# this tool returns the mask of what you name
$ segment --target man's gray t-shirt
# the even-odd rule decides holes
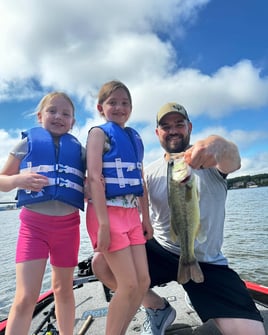
[[[223,235],[225,215],[225,204],[227,193],[227,180],[214,168],[209,169],[193,170],[196,176],[197,185],[199,192],[200,222],[201,226],[200,233],[204,242],[195,241],[195,254],[198,261],[222,265],[227,265],[227,260],[221,250],[223,242]],[[174,243],[171,239],[170,234],[170,212],[168,203],[167,184],[167,161],[162,157],[145,167],[145,178],[148,190],[151,218],[151,222],[154,229],[154,238],[166,249],[178,255],[180,251],[179,245]]]

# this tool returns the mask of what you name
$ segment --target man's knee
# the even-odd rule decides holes
[[[102,253],[96,252],[92,260],[92,268],[93,272],[95,275],[104,285],[112,290],[116,290],[117,284],[113,274],[110,268],[107,263],[105,258]]]
[[[102,253],[96,252],[93,257],[91,265],[92,265],[92,270],[96,277],[101,280],[102,277],[108,272],[110,272],[110,269]]]

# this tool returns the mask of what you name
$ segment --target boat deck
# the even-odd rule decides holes
[[[76,305],[76,316],[74,334],[79,335],[87,334],[94,335],[101,335],[105,333],[105,326],[108,304],[103,285],[98,281],[92,280],[91,277],[77,278],[76,283],[82,286],[74,290]],[[161,296],[165,297],[176,310],[177,314],[176,318],[171,326],[167,330],[165,334],[190,335],[188,334],[203,335],[219,335],[221,334],[214,325],[212,321],[203,324],[195,312],[187,302],[185,298],[185,294],[183,288],[175,282],[172,282],[163,287],[156,287],[155,289]],[[136,314],[131,323],[127,332],[128,335],[140,334],[145,317],[145,313],[142,306]],[[52,302],[46,309],[35,317],[33,321],[30,334],[35,334],[35,331],[52,307]],[[263,305],[256,304],[264,317],[266,332],[268,328],[268,308]],[[57,322],[53,319],[52,324]],[[90,282],[86,279],[90,278]]]

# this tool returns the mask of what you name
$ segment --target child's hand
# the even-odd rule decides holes
[[[106,226],[100,226],[98,231],[98,235],[97,246],[94,251],[103,252],[107,251],[110,245],[110,230],[108,225],[104,225]]]
[[[25,189],[31,191],[38,192],[42,190],[44,186],[48,186],[49,185],[49,181],[47,177],[36,173],[31,172],[27,173],[23,173],[18,175],[17,178],[17,187],[23,189]]]
[[[150,222],[149,221],[145,222],[143,221],[142,223],[144,235],[147,241],[148,240],[153,238],[153,228]]]

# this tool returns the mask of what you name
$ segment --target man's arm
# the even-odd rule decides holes
[[[241,160],[239,152],[237,147],[234,143],[227,140],[217,135],[209,135],[206,139],[198,141],[191,147],[186,151],[184,156],[187,163],[192,167],[196,169],[205,168],[216,167],[221,173],[228,174],[235,171],[239,169],[241,165]]]

